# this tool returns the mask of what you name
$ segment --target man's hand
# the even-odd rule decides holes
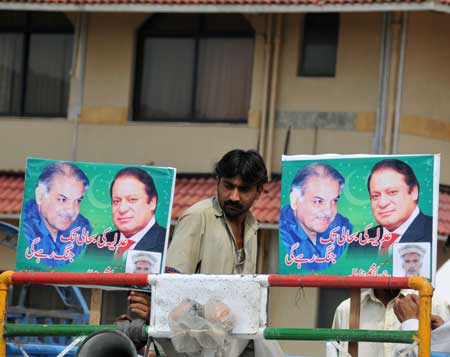
[[[431,315],[431,329],[433,330],[439,327],[445,323],[445,322],[440,316],[436,315]]]
[[[134,291],[131,291],[128,297],[129,305],[128,310],[133,313],[138,317],[148,322],[150,317],[150,296],[146,293]]]
[[[404,297],[403,296],[395,298],[394,303],[394,312],[400,322],[403,322],[410,319],[418,319],[419,304],[419,299],[417,295],[411,294]]]

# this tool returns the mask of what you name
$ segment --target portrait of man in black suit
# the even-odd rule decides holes
[[[110,191],[112,210],[112,219],[117,230],[108,233],[106,236],[108,242],[116,241],[115,257],[120,257],[128,250],[136,250],[156,252],[163,254],[165,245],[166,229],[162,227],[156,222],[155,213],[158,201],[157,193],[153,179],[149,174],[140,168],[130,167],[121,170],[117,173],[112,182],[110,187]]]
[[[420,188],[415,173],[409,165],[399,159],[387,159],[377,162],[372,169],[367,183],[373,216],[378,225],[366,231],[366,237],[379,237],[379,245],[374,247],[370,244],[362,246],[357,242],[352,244],[349,248],[349,252],[359,251],[367,253],[390,254],[394,243],[432,242],[432,217],[423,214],[418,205]]]

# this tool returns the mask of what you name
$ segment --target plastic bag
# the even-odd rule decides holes
[[[209,300],[204,306],[192,300],[185,299],[169,313],[169,323],[173,345],[178,352],[198,356],[222,355],[226,350],[230,342],[234,321],[232,313],[229,307],[225,304],[216,300]]]

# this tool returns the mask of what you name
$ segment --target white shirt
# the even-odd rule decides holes
[[[400,330],[400,324],[393,310],[394,300],[390,300],[386,308],[380,300],[376,298],[372,289],[368,289],[361,294],[360,323],[360,329],[375,330]],[[358,352],[360,356],[369,357],[391,357],[394,345],[394,343],[359,342]],[[350,305],[350,298],[342,302],[336,310],[333,323],[333,328],[340,329],[349,329]],[[433,298],[432,303],[432,313],[440,316],[445,320],[450,319],[450,306],[448,302],[437,298]],[[399,293],[403,295],[418,293],[414,290],[404,289]],[[346,351],[348,350],[348,342],[340,342]]]
[[[439,296],[443,298],[445,298],[450,297],[450,259],[443,264],[437,272],[436,275],[436,282],[434,296]]]
[[[431,351],[441,353],[450,353],[450,319],[442,325],[431,332]],[[407,355],[409,357],[418,357],[418,351],[417,346],[411,349],[411,345],[408,345],[398,345],[395,349],[393,356],[399,356],[401,352],[410,351]],[[416,319],[411,319],[403,322],[401,325],[400,329],[404,331],[411,330],[418,330],[419,325],[419,321]]]
[[[154,215],[152,218],[146,226],[141,230],[132,236],[128,238],[124,236],[122,232],[120,234],[120,239],[119,244],[122,240],[131,239],[134,241],[134,244],[130,246],[128,250],[133,250],[135,247],[144,236],[152,227],[155,223],[156,221]]]

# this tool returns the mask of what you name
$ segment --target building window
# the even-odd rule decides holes
[[[49,12],[28,12],[0,11],[0,115],[17,116],[37,116],[60,117],[66,115],[69,92],[69,75],[72,58],[73,32],[73,26],[64,14]]]
[[[299,69],[298,72],[299,76],[312,77],[334,77],[336,69],[337,50],[339,26],[339,14],[333,13],[327,13],[323,14],[306,14],[304,19],[303,34],[303,39],[301,48]]]
[[[148,19],[139,30],[136,70],[134,105],[134,120],[141,121],[153,120],[215,122],[246,122],[250,99],[254,41],[254,30],[243,16],[231,14],[157,14]]]

